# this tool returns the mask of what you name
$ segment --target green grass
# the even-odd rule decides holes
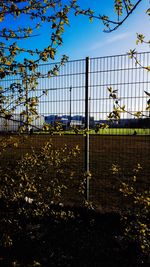
[[[90,130],[90,132],[89,133],[93,135],[134,135],[132,134],[141,135],[150,135],[150,129],[146,129],[138,128],[134,129],[128,128],[109,128],[105,129],[99,129],[98,133],[96,133],[94,129]],[[66,134],[75,134],[75,131],[73,130],[66,130],[68,131],[64,131],[61,133]],[[84,131],[83,130],[79,130],[78,134],[84,134]],[[57,134],[59,134],[58,132]]]
[[[138,135],[150,135],[150,129],[146,129],[138,128],[134,129],[128,128],[109,128],[105,129],[100,129],[98,133],[98,134],[102,135],[101,134],[119,135],[133,135],[135,133]],[[95,134],[95,131],[93,130],[92,129],[91,134]]]
[[[150,135],[150,128],[145,129],[141,128],[111,128],[108,128],[104,129],[99,129],[98,133],[96,133],[94,129],[92,129],[88,132],[92,135],[135,135],[141,135],[145,136]],[[53,135],[65,135],[76,134],[74,130],[63,130],[65,131],[55,132],[54,131]],[[34,134],[49,134],[49,132],[45,132],[41,131],[43,132],[34,132]],[[80,135],[85,133],[84,130],[80,130],[79,129],[78,134],[80,134]]]

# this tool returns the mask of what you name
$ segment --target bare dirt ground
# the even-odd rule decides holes
[[[1,142],[7,140],[9,144],[0,155],[0,167],[4,166],[8,164],[14,169],[17,161],[26,153],[30,153],[34,150],[38,153],[45,142],[52,140],[54,145],[53,149],[58,149],[66,144],[68,147],[68,151],[73,147],[78,145],[80,149],[80,153],[78,157],[72,161],[68,171],[68,175],[71,169],[75,174],[75,178],[70,180],[69,191],[64,191],[63,200],[65,204],[63,208],[56,206],[56,211],[60,209],[67,213],[73,210],[74,217],[66,219],[57,219],[50,216],[46,217],[42,217],[32,218],[32,210],[30,218],[19,216],[17,211],[18,204],[13,204],[11,208],[11,214],[9,214],[8,206],[2,200],[0,203],[0,239],[2,242],[4,235],[4,231],[13,235],[13,244],[9,247],[5,247],[0,241],[0,266],[16,266],[23,267],[40,266],[44,267],[53,266],[59,266],[112,267],[114,266],[119,267],[148,267],[150,260],[148,256],[141,253],[138,243],[124,238],[124,226],[121,217],[121,210],[133,205],[124,199],[119,191],[121,181],[128,181],[132,174],[133,169],[139,162],[142,167],[141,171],[137,179],[137,183],[139,190],[149,189],[150,160],[149,156],[150,146],[150,136],[90,136],[90,169],[92,176],[90,183],[90,199],[97,209],[91,210],[81,207],[82,200],[78,193],[79,181],[83,179],[84,169],[85,137],[81,136],[70,135],[64,136],[32,135],[30,136],[13,136],[14,140],[18,144],[14,146],[10,136],[0,136]],[[119,174],[113,175],[111,169],[112,164],[118,164],[122,170]]]
[[[150,143],[150,136],[106,136],[90,135],[90,170],[92,177],[90,180],[90,200],[96,205],[98,209],[108,211],[110,210],[117,211],[124,205],[124,200],[119,192],[120,185],[121,181],[128,181],[133,175],[133,170],[139,162],[141,164],[142,168],[138,176],[137,183],[139,189],[141,190],[148,189],[150,184]],[[79,205],[81,200],[78,195],[77,190],[79,180],[83,178],[84,168],[85,142],[85,137],[80,135],[49,136],[47,135],[32,135],[27,137],[23,136],[15,136],[16,140],[19,140],[17,147],[8,146],[8,147],[1,156],[1,164],[11,163],[12,165],[15,164],[15,160],[21,158],[23,154],[31,152],[31,148],[38,152],[46,142],[51,141],[56,149],[63,147],[66,143],[68,150],[77,145],[79,146],[80,152],[79,156],[74,160],[72,162],[70,168],[75,173],[75,180],[70,182],[72,183],[71,190],[64,194],[64,199],[67,204],[74,205]],[[121,170],[119,174],[113,175],[111,170],[112,164],[117,164]],[[9,137],[3,137],[8,139]]]

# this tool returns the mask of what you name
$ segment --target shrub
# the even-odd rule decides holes
[[[33,151],[25,154],[22,159],[18,160],[12,165],[7,164],[0,166],[0,178],[1,182],[0,195],[0,203],[3,210],[1,221],[1,233],[2,235],[1,242],[3,246],[11,246],[13,243],[13,235],[20,230],[22,231],[22,226],[20,223],[20,218],[29,218],[31,219],[38,216],[42,217],[49,214],[55,215],[55,213],[50,207],[55,204],[63,205],[63,192],[68,189],[72,181],[75,176],[75,172],[72,171],[70,166],[72,162],[79,154],[79,147],[76,146],[70,150],[65,144],[62,148],[56,149],[50,141],[43,146],[39,152]],[[60,210],[60,217],[62,214]]]
[[[138,182],[139,182],[140,178],[140,172],[142,168],[142,166],[138,163],[133,169],[131,177],[127,179],[124,178],[126,178],[124,174],[122,174],[122,177],[124,181],[120,181],[120,187],[119,191],[123,194],[123,197],[130,201],[130,207],[122,213],[122,221],[124,225],[124,230],[125,238],[132,242],[132,241],[136,243],[141,252],[145,255],[150,255],[150,227],[149,229],[150,223],[150,191],[148,190],[141,189]],[[121,169],[118,165],[114,164],[113,164],[111,169],[112,169],[113,174],[117,175],[118,173],[121,177]]]

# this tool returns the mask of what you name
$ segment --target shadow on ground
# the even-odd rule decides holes
[[[47,217],[45,218],[28,219],[20,218],[19,224],[21,227],[14,235],[14,242],[12,247],[8,248],[1,247],[0,258],[0,266],[41,266],[45,267],[52,266],[71,266],[94,267],[98,266],[103,267],[103,266],[128,267],[148,267],[148,263],[147,259],[142,258],[135,243],[131,243],[123,238],[123,231],[119,215],[115,213],[109,213],[101,214],[97,212],[83,208],[61,208],[62,218]],[[60,208],[55,208],[55,212],[60,214]]]

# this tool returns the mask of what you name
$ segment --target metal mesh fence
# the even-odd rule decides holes
[[[59,74],[50,78],[42,79],[39,80],[38,91],[39,89],[40,93],[44,90],[48,90],[48,98],[47,96],[43,99],[40,100],[39,111],[42,114],[46,116],[55,115],[63,117],[72,116],[76,115],[83,116],[85,108],[85,96],[84,98],[85,91],[85,60],[78,60],[76,61],[68,62],[64,67],[60,68]],[[40,65],[38,71],[46,73],[49,69],[53,67],[53,65]],[[69,109],[71,104],[71,110]]]
[[[134,113],[141,110],[143,114],[148,115],[145,111],[147,95],[143,92],[149,90],[149,73],[143,68],[139,65],[135,63],[135,59],[131,59],[128,55],[117,55],[117,56],[97,58],[90,59],[90,78],[91,108],[91,112],[94,117],[98,120],[106,120],[109,113],[113,108],[113,101],[110,101],[109,94],[106,88],[111,86],[114,90],[118,90],[118,98],[120,101],[120,105],[125,105],[126,109],[129,113],[122,113],[121,119],[133,119],[133,117],[130,113]],[[148,66],[149,62],[149,53],[142,53],[137,55],[137,60],[144,66]]]
[[[125,107],[126,112],[121,112],[119,121],[114,122],[108,126],[109,128],[100,130],[102,136],[94,135],[90,135],[90,169],[93,175],[93,180],[91,179],[90,186],[90,190],[91,199],[100,203],[105,206],[109,207],[110,203],[116,207],[123,205],[121,198],[118,200],[118,193],[121,182],[129,180],[133,175],[133,170],[139,162],[143,168],[140,174],[139,183],[139,187],[147,189],[149,186],[149,167],[149,151],[150,145],[149,140],[150,129],[149,110],[146,111],[147,96],[144,91],[150,91],[150,77],[148,72],[138,64],[135,64],[135,60],[130,58],[126,55],[120,55],[116,56],[99,58],[94,58],[90,60],[90,85],[89,89],[90,99],[90,114],[97,122],[108,123],[107,118],[108,114],[113,110],[114,103],[116,99],[110,99],[108,88],[112,87],[113,90],[117,90],[118,104]],[[137,60],[141,63],[142,66],[149,66],[149,53],[142,53],[137,56]],[[121,169],[120,174],[114,176],[112,170],[113,166],[117,166]],[[140,110],[145,117],[139,119],[134,115]]]
[[[39,78],[36,89],[29,93],[26,97],[38,97],[39,101],[37,108],[39,117],[32,120],[32,127],[28,126],[29,130],[33,129],[33,134],[30,138],[30,145],[35,146],[38,150],[46,140],[52,139],[56,148],[61,147],[66,144],[69,150],[73,146],[78,145],[80,149],[80,155],[76,160],[72,161],[72,170],[76,172],[76,179],[86,171],[90,171],[92,175],[88,185],[89,195],[89,199],[102,206],[109,207],[111,201],[111,206],[115,209],[123,204],[118,196],[120,179],[129,179],[136,164],[140,163],[142,166],[141,179],[138,185],[146,189],[149,184],[150,119],[149,112],[146,108],[148,96],[145,92],[150,92],[150,73],[141,66],[149,66],[150,53],[139,53],[136,58],[141,64],[136,64],[135,59],[131,59],[128,55],[122,55],[70,61],[61,67],[58,74],[49,78],[44,76],[54,65],[52,64],[38,65],[38,71],[43,74],[43,78]],[[120,113],[120,119],[109,121],[107,116],[113,111],[116,98],[110,98],[110,93],[107,88],[115,90],[118,103],[120,107],[124,106],[126,111]],[[42,129],[44,124],[53,125],[57,122],[61,123],[63,130],[61,135],[55,134],[49,138],[49,133],[44,133]],[[8,121],[6,126],[1,118],[1,132],[17,132],[20,122],[16,121]],[[17,83],[24,87],[21,77],[19,75],[2,81],[2,84],[6,91],[6,95],[10,93],[7,90],[12,84]],[[117,165],[122,170],[122,174],[113,176],[112,171],[112,164]],[[25,107],[24,102],[22,105],[18,105],[14,115],[18,119],[19,114]],[[27,151],[26,147],[22,145],[19,154],[18,158],[22,153],[21,151]],[[73,193],[68,196],[68,201],[74,201]],[[136,113],[140,111],[144,115],[137,117]],[[90,128],[89,133],[84,132],[84,128]],[[106,124],[110,127],[100,127]],[[97,125],[100,125],[97,132]],[[16,99],[19,96],[17,92]],[[14,103],[10,103],[10,106]]]

